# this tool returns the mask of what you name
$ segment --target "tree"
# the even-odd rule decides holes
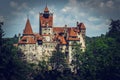
[[[72,44],[74,45],[73,48],[73,53],[72,54],[73,58],[71,64],[74,68],[75,71],[79,69],[82,63],[82,59],[83,53],[81,49],[80,48],[80,44],[79,44],[75,42]]]
[[[38,64],[40,71],[48,71],[49,69],[48,70],[49,66],[48,61],[43,60],[38,62],[40,63]]]
[[[118,46],[119,45],[116,41],[116,39],[109,37],[104,37],[100,36],[100,37],[93,38],[93,40],[90,44],[89,42],[89,47],[88,45],[86,51],[82,57],[83,57],[82,65],[80,66],[79,73],[78,73],[81,79],[84,80],[84,79],[87,80],[114,80],[112,79],[117,80],[120,78],[119,74],[120,72],[118,69],[120,69],[119,61],[120,57],[120,50]]]
[[[3,80],[31,80],[32,76],[31,77],[32,69],[29,64],[22,62],[20,58],[18,56],[17,52],[17,48],[13,46],[13,44],[12,39],[4,38],[3,39],[4,33],[4,32],[1,27],[1,22],[0,25],[0,46],[1,50],[0,55],[0,79]]]
[[[2,37],[4,36],[4,31],[2,29],[3,22],[0,22],[0,52],[1,54],[1,49],[3,41]]]
[[[55,69],[66,68],[67,67],[67,63],[65,55],[66,54],[59,51],[54,51],[52,54],[51,58],[50,59],[50,64],[51,64],[53,69]]]
[[[107,35],[113,37],[114,38],[119,37],[120,31],[120,20],[111,20],[111,25],[110,23],[109,31]]]

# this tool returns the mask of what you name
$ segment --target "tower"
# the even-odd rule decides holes
[[[27,19],[26,25],[24,30],[23,31],[23,36],[33,35],[33,33],[31,25],[29,19]]]
[[[44,13],[40,13],[40,17],[39,20],[40,18],[39,23],[40,23],[39,32],[40,35],[48,35],[52,34],[53,20],[53,14],[49,12],[49,10],[47,6],[47,4],[44,10]]]
[[[39,33],[42,37],[43,38],[42,41],[42,45],[43,49],[42,50],[44,51],[41,51],[45,54],[43,55],[47,55],[48,56],[49,54],[50,56],[53,50],[53,49],[54,48],[50,47],[54,45],[53,40],[53,14],[51,13],[50,12],[47,6],[47,4],[44,10],[44,12],[39,14],[39,25],[40,23],[39,28]]]

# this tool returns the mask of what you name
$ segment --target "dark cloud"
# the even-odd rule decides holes
[[[90,36],[92,36],[96,34],[92,32],[96,32],[97,29],[102,27],[99,26],[106,26],[103,24],[107,23],[105,21],[108,19],[120,19],[120,0],[1,0],[0,5],[0,18],[5,22],[4,29],[6,33],[6,36],[13,36],[14,34],[18,34],[18,32],[22,32],[22,31],[24,27],[26,18],[28,14],[31,20],[32,25],[36,28],[34,28],[35,30],[38,26],[38,21],[36,17],[38,17],[39,12],[42,12],[47,2],[47,4],[52,10],[52,12],[55,12],[54,17],[55,15],[57,19],[54,20],[58,20],[54,23],[57,24],[61,24],[63,25],[67,23],[68,24],[71,26],[71,21],[70,20],[66,20],[66,18],[71,19],[75,22],[72,24],[76,23],[76,20],[82,21],[86,23],[88,29],[89,29],[87,33],[89,36],[89,33],[91,33]],[[103,32],[102,29],[101,29],[99,33],[95,35],[100,35],[101,33],[105,33],[107,30]],[[94,28],[90,30],[89,26],[91,26]],[[95,30],[94,26],[98,26],[98,28],[96,29]],[[16,27],[17,30],[13,29]],[[36,20],[37,21],[37,25],[34,24],[36,24]],[[66,15],[67,13],[67,17]],[[101,24],[103,25],[100,25]]]
[[[77,0],[80,2],[80,7],[84,7],[82,8],[85,9],[89,11],[92,11],[90,12],[94,15],[99,15],[100,17],[100,15],[105,17],[108,18],[112,18],[116,19],[120,18],[120,14],[119,16],[120,12],[120,0],[83,0],[85,1],[81,0]]]

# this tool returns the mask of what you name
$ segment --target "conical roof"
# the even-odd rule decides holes
[[[79,25],[81,29],[86,29],[85,25],[82,23],[79,24]]]
[[[23,30],[23,34],[28,34],[26,35],[33,34],[32,28],[30,22],[28,18],[26,24],[24,31]]]
[[[47,6],[46,6],[44,10],[44,12],[49,12],[49,10]]]

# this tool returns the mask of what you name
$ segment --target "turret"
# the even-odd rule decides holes
[[[47,5],[44,10],[44,12],[43,16],[46,18],[50,17],[49,16],[49,11]]]
[[[44,13],[40,13],[40,20],[39,18],[40,22],[39,21],[40,25],[39,32],[40,35],[45,35],[43,34],[48,35],[52,34],[53,20],[53,14],[49,12],[49,10],[47,6],[46,6],[44,10]]]
[[[23,29],[23,36],[28,35],[33,35],[33,31],[29,20],[28,18],[26,24],[24,31]]]
[[[66,40],[67,37],[67,25],[65,25],[64,30],[64,36]]]
[[[86,29],[85,25],[82,23],[77,22],[77,28],[80,32],[80,35],[81,33],[83,37],[85,40]]]

